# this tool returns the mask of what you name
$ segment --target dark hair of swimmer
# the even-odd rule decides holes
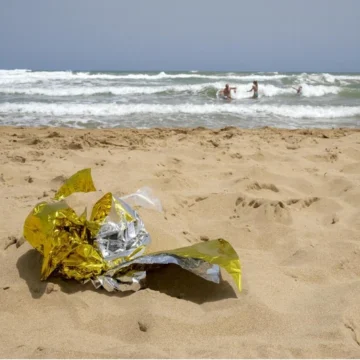
[[[229,86],[229,84],[226,84],[225,87],[228,88]]]

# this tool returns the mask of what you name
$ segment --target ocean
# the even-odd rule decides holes
[[[284,128],[323,128],[360,127],[360,74],[300,73],[256,72],[252,73],[240,72],[103,72],[0,70],[0,125],[31,126],[55,126],[85,128],[111,128],[124,127],[141,128],[164,127],[194,127],[201,126],[215,128],[230,126],[249,128],[268,126]],[[226,83],[238,88],[231,101],[225,100],[219,97],[218,91],[224,87]],[[251,99],[251,93],[246,92],[251,89],[253,79],[259,82],[259,99]],[[302,85],[302,95],[297,95],[294,89]]]

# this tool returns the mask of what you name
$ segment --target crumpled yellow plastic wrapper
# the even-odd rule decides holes
[[[109,291],[117,290],[122,291],[137,290],[144,286],[147,270],[167,264],[175,264],[209,281],[220,283],[220,267],[224,268],[233,278],[239,290],[241,290],[241,270],[239,258],[232,246],[225,240],[221,239],[200,243],[186,247],[143,255],[151,240],[150,236],[137,212],[128,203],[161,211],[161,204],[152,194],[150,188],[142,188],[133,194],[120,198],[109,192],[96,202],[88,220],[86,210],[79,216],[63,199],[76,192],[87,192],[96,191],[91,175],[91,169],[85,169],[76,173],[64,183],[55,195],[54,200],[37,204],[27,217],[24,224],[24,238],[43,255],[41,279],[46,280],[51,274],[55,273],[66,278],[86,282],[91,280],[96,288],[103,287]]]

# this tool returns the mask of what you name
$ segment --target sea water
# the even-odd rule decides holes
[[[235,126],[247,128],[270,126],[285,128],[298,128],[315,127],[319,128],[360,127],[360,74],[299,73],[229,72],[103,72],[0,70],[0,125],[33,126],[58,126],[84,128],[132,127],[139,128],[164,127],[193,127],[202,126],[215,128],[227,126]],[[233,100],[224,100],[217,94],[227,83],[238,90],[232,94]],[[255,79],[259,83],[259,98],[252,100],[250,90]],[[302,85],[302,92],[299,96],[295,89]]]

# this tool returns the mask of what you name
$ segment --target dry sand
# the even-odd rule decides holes
[[[0,132],[1,158],[0,181],[1,215],[0,219],[1,263],[0,298],[1,310],[0,354],[4,357],[189,357],[195,358],[214,357],[360,357],[360,132],[355,130],[280,130],[268,128],[252,130],[227,128],[215,131],[206,129],[88,130],[1,127]],[[243,274],[243,290],[240,294],[227,274],[223,274],[224,281],[219,285],[209,283],[175,267],[171,267],[149,274],[149,288],[132,294],[112,294],[73,282],[50,278],[47,283],[39,281],[41,257],[27,244],[20,241],[24,219],[36,203],[50,198],[65,178],[86,167],[91,167],[95,183],[100,190],[124,195],[146,185],[151,187],[162,201],[164,213],[139,210],[153,239],[152,250],[180,247],[201,241],[201,237],[224,238],[231,242],[241,258]],[[5,247],[12,235],[19,243]]]

